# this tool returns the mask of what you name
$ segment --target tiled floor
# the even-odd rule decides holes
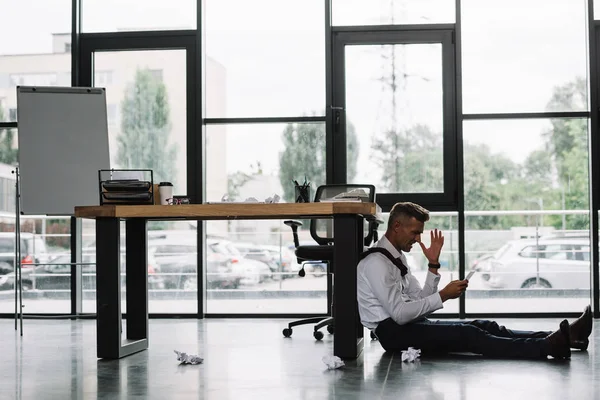
[[[206,320],[150,320],[150,349],[116,361],[97,360],[95,349],[96,333],[94,320],[25,320],[23,338],[14,329],[14,320],[0,320],[0,328],[3,332],[0,347],[0,399],[237,399],[407,399],[600,399],[599,321],[595,321],[595,329],[588,352],[574,352],[571,361],[488,360],[477,356],[456,355],[443,358],[418,360],[414,363],[401,362],[400,355],[386,354],[377,342],[367,341],[363,355],[339,370],[328,370],[321,358],[332,353],[332,336],[326,334],[323,342],[315,342],[310,326],[294,328],[293,338],[283,338],[281,332],[287,320],[252,320],[210,319]],[[503,320],[499,322],[516,329],[554,329],[559,320]],[[202,365],[178,365],[173,349],[199,355],[205,359]]]

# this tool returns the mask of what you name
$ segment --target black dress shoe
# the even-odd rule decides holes
[[[566,319],[559,324],[559,329],[548,336],[547,338],[549,346],[548,351],[549,355],[556,359],[567,359],[571,357],[569,324]]]
[[[570,348],[580,350],[582,351],[586,351],[589,344],[589,340],[587,339],[586,339],[582,341],[578,340],[571,340]]]
[[[588,346],[589,342],[588,338],[591,334],[593,323],[591,308],[588,304],[584,310],[583,314],[569,326],[570,337],[571,341],[571,347],[577,349],[582,350],[586,350]]]

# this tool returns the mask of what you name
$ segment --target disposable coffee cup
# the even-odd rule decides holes
[[[173,184],[170,182],[160,182],[159,184],[159,188],[160,204],[163,205],[168,205],[168,199],[172,199],[173,195]]]

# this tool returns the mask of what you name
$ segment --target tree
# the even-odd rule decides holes
[[[382,109],[380,113],[383,117],[379,122],[382,127],[372,139],[371,146],[372,157],[380,172],[381,190],[393,193],[412,192],[436,192],[443,191],[443,155],[442,134],[433,130],[429,125],[421,123],[410,123],[412,114],[407,96],[409,78],[429,82],[431,78],[417,74],[408,73],[406,47],[394,45],[382,45],[380,53],[382,60],[382,74],[377,80],[381,83]],[[394,16],[394,4],[390,2],[390,13]]]
[[[280,168],[279,177],[283,192],[283,199],[288,202],[294,202],[295,197],[293,180],[303,181],[305,177],[314,185],[326,184],[326,154],[325,127],[321,124],[295,124],[287,124],[282,134],[285,150],[279,153],[279,164]],[[347,181],[351,182],[356,175],[358,155],[358,140],[353,123],[347,122]]]
[[[262,165],[260,161],[256,161],[256,165],[252,164],[250,166],[250,173],[239,171],[228,175],[228,182],[227,194],[230,199],[240,200],[240,189],[247,183],[252,180],[254,176],[263,174]]]
[[[160,78],[156,78],[149,69],[137,69],[134,82],[127,85],[124,98],[121,104],[121,132],[117,138],[118,146],[116,162],[120,168],[141,169],[153,169],[154,182],[169,181],[175,184],[176,176],[175,172],[176,144],[169,144],[169,138],[171,127],[170,123],[168,97],[166,87]]]
[[[386,130],[379,136],[373,138],[371,147],[374,161],[379,168],[382,184],[386,191],[394,193],[409,192],[427,192],[443,190],[443,158],[441,140],[441,134],[434,133],[427,125],[418,124],[406,129],[397,129],[391,128]]]
[[[5,164],[14,165],[17,163],[18,154],[18,150],[14,146],[14,129],[2,129],[0,132],[0,162]],[[5,118],[4,112],[2,108],[0,108],[0,121],[3,121]]]
[[[555,199],[559,199],[560,203],[557,208],[566,209],[589,209],[588,132],[587,119],[563,119],[553,118],[551,122],[551,128],[544,135],[548,142],[548,150],[552,157],[559,187],[552,190]],[[572,111],[587,109],[587,93],[586,80],[580,76],[573,81],[555,88],[547,107],[547,111]],[[565,219],[567,229],[589,229],[589,217],[580,215],[569,215]],[[562,228],[562,217],[554,215],[551,219],[557,228]]]

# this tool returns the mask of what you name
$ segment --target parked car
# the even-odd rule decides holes
[[[198,285],[197,280],[197,246],[195,241],[182,239],[165,239],[153,240],[149,242],[149,249],[153,249],[155,258],[157,262],[157,270],[164,280],[167,288],[187,290],[196,290]],[[211,246],[207,246],[206,257],[206,263],[207,287],[211,288],[234,289],[238,287],[243,277],[234,271],[230,258],[213,250]]]
[[[22,269],[22,287],[23,291],[36,290],[59,291],[57,290],[70,290],[71,257],[70,254],[63,254],[52,259],[45,265],[40,265],[33,268]],[[80,266],[82,273],[82,288],[85,290],[92,290],[96,289],[96,267],[95,262],[96,258],[95,253],[88,252],[82,255],[82,265]],[[163,279],[156,275],[153,264],[152,257],[149,257],[148,272],[148,285],[149,289],[164,289],[164,284]],[[15,274],[12,272],[8,274],[0,277],[0,290],[14,289]],[[122,254],[121,262],[122,274],[122,284],[125,285],[125,255]]]
[[[528,239],[510,241],[503,246],[490,258],[478,264],[478,269],[483,273],[482,278],[486,285],[492,288],[516,289],[525,288],[590,289],[590,248],[588,239],[582,238],[557,237],[553,238]]]
[[[238,242],[232,242],[233,246],[237,249],[244,258],[246,258],[262,262],[268,266],[272,273],[272,275],[276,275],[279,271],[279,264],[275,260],[275,258],[273,254],[265,249],[261,246],[250,243]]]
[[[268,265],[263,262],[244,257],[231,241],[222,239],[207,239],[207,247],[209,247],[217,253],[224,255],[230,259],[234,272],[242,276],[241,284],[248,285],[255,285],[273,277],[272,276],[272,272]]]
[[[287,247],[283,247],[270,245],[262,245],[261,247],[270,253],[274,257],[275,262],[278,266],[278,271],[280,272],[283,279],[290,278],[298,277],[298,272],[302,266],[298,262],[294,252]]]
[[[25,232],[21,232],[21,264],[23,268],[31,268],[36,263],[46,263],[49,258],[48,252],[45,241],[41,236]],[[15,232],[0,232],[0,276],[14,271],[15,247]]]
[[[478,271],[482,271],[486,268],[486,264],[490,264],[492,257],[493,259],[493,254],[485,254],[475,259],[471,264],[470,269],[472,269]]]
[[[316,260],[312,261],[303,261],[298,269],[303,268],[306,274],[307,275],[311,275],[315,277],[319,277],[324,276],[327,271],[327,264],[328,263]],[[310,241],[301,241],[299,246],[304,246],[308,245],[313,246],[318,244],[312,240]],[[288,245],[288,249],[295,255],[295,246],[292,242],[292,244]]]

